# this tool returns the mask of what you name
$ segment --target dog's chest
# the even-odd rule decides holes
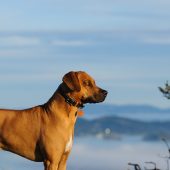
[[[65,148],[65,152],[67,152],[71,150],[73,143],[73,141],[72,134],[66,144]]]

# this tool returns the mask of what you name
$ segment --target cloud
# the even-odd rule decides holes
[[[10,36],[6,36],[0,37],[0,46],[32,46],[39,45],[41,42],[39,38],[35,37],[20,36],[18,35],[12,35]]]
[[[82,46],[91,45],[92,43],[92,42],[80,40],[54,40],[53,42],[52,40],[50,44],[52,45],[59,46],[72,46],[70,47]]]
[[[170,36],[160,36],[158,37],[146,37],[142,39],[144,40],[142,40],[144,43],[151,44],[168,45],[170,44]]]
[[[151,159],[156,161],[159,165],[157,165],[161,167],[165,166],[164,163],[160,162],[160,157],[159,159],[158,155],[160,152],[164,152],[166,151],[162,150],[162,145],[158,143],[149,143],[139,141],[140,137],[131,138],[127,137],[129,138],[125,138],[121,141],[101,141],[98,139],[91,138],[83,140],[81,139],[75,138],[76,143],[74,145],[71,156],[69,161],[69,165],[75,166],[76,164],[78,169],[105,169],[110,170],[114,169],[119,170],[131,168],[126,164],[129,162],[142,163],[142,165],[147,161]]]
[[[81,1],[75,0],[65,3],[65,1],[57,0],[43,1],[38,0],[34,2],[33,0],[24,3],[20,0],[14,3],[8,0],[1,4],[0,16],[1,26],[0,30],[65,30],[85,30],[89,29],[94,30],[102,30],[104,29],[109,30],[113,28],[120,29],[130,29],[137,28],[140,30],[144,28],[147,29],[148,27],[155,28],[161,27],[168,28],[170,24],[166,21],[169,19],[169,0],[161,0],[156,1],[152,0],[148,1],[146,0],[142,1],[128,0],[130,1],[122,0],[107,0]],[[162,16],[159,22],[156,18]]]
[[[35,74],[29,73],[23,73],[25,74],[19,73],[7,73],[5,74],[0,74],[0,79],[3,81],[9,82],[13,81],[12,82],[16,81],[20,82],[18,81],[27,81],[25,82],[29,81],[27,82],[34,81],[49,81],[58,80],[62,78],[52,73],[33,73]]]

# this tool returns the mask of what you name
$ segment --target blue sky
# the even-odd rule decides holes
[[[35,0],[23,1],[19,0],[13,1],[6,0],[1,2],[0,9],[0,77],[1,81],[0,86],[0,107],[7,108],[24,108],[43,103],[48,100],[60,83],[63,75],[71,70],[85,70],[95,78],[98,84],[109,91],[109,95],[105,103],[122,104],[149,104],[160,107],[170,107],[170,101],[164,99],[157,89],[157,87],[163,85],[166,80],[170,80],[170,68],[169,64],[170,60],[169,53],[170,55],[170,1],[166,0],[152,0],[148,1],[124,0],[88,0],[84,1],[76,0],[69,1],[63,0]]]

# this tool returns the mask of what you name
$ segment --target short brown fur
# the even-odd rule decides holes
[[[78,104],[93,103],[103,102],[108,92],[100,88],[95,85],[95,81],[85,72],[80,71],[78,72],[70,72],[65,75],[62,82],[59,87],[49,101],[43,105],[37,106],[29,109],[21,110],[10,110],[0,109],[0,148],[17,154],[26,158],[30,160],[40,162],[44,162],[44,170],[66,170],[66,162],[68,157],[71,150],[74,133],[74,126],[77,118],[77,114],[75,114],[78,110]],[[74,106],[66,101],[63,95],[63,93],[75,100],[77,104]]]

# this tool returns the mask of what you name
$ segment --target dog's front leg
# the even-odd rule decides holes
[[[57,162],[45,161],[44,164],[45,169],[43,170],[58,170],[58,163]]]
[[[66,170],[67,162],[67,161],[70,151],[67,152],[63,154],[59,163],[59,165],[58,170]]]

